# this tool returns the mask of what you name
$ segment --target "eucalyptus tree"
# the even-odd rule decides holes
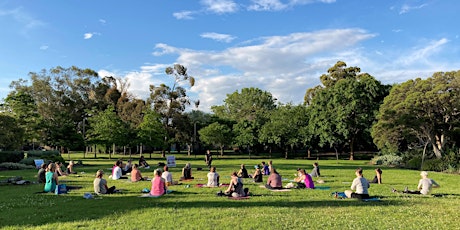
[[[430,77],[424,80],[419,78],[395,85],[381,107],[378,116],[378,122],[373,126],[372,133],[375,144],[380,148],[387,148],[396,150],[410,146],[431,146],[432,151],[437,158],[442,158],[446,146],[452,146],[455,141],[453,136],[460,126],[460,71],[452,71],[450,72],[439,72],[435,73]]]
[[[227,94],[227,97],[224,101],[224,105],[216,106],[212,107],[213,112],[220,118],[237,122],[233,127],[233,130],[235,137],[234,141],[236,145],[249,147],[248,149],[260,143],[259,140],[259,133],[261,128],[269,119],[271,111],[276,108],[276,100],[269,92],[256,88],[243,88],[240,92],[236,91],[231,94]]]
[[[186,87],[192,88],[195,83],[195,78],[191,76],[187,73],[187,68],[179,64],[175,64],[174,66],[165,68],[165,73],[173,78],[173,82],[171,86],[169,86],[163,83],[158,86],[150,85],[150,95],[148,102],[157,113],[161,115],[164,129],[166,131],[164,139],[164,146],[168,146],[168,151],[170,151],[169,146],[179,141],[175,138],[178,131],[176,123],[178,122],[176,119],[182,117],[177,115],[181,115],[192,102],[186,91]],[[197,107],[199,103],[198,101],[194,103]],[[164,149],[162,150],[163,156],[165,155]]]
[[[388,94],[389,86],[383,85],[373,77],[366,73],[360,73],[359,67],[350,67],[346,68],[346,64],[340,61],[328,70],[328,74],[322,75],[320,79],[324,86],[323,88],[317,88],[310,106],[310,132],[318,135],[321,145],[327,144],[331,147],[348,146],[350,150],[350,160],[353,160],[356,143],[357,140],[361,141],[370,140],[370,129],[375,120],[378,109],[384,98]]]
[[[137,138],[141,143],[151,147],[158,146],[164,147],[164,143],[165,131],[162,122],[162,118],[160,114],[149,108],[147,108],[144,110],[142,122],[138,126]],[[151,159],[151,152],[150,157]]]

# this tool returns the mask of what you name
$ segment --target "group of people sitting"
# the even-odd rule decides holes
[[[66,176],[72,174],[78,174],[73,170],[74,162],[70,161],[65,170],[62,169],[63,165],[61,162],[58,161],[53,163],[54,162],[43,163],[41,164],[37,174],[37,179],[39,183],[43,183],[44,185],[44,192],[55,192],[56,188],[59,183],[59,177],[64,176]],[[78,187],[74,187],[72,188],[76,188]],[[71,188],[71,186],[68,187]]]

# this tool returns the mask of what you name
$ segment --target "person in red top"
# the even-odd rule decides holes
[[[134,164],[132,168],[131,175],[131,181],[133,182],[142,181],[147,179],[147,177],[143,178],[141,173],[138,168],[139,167],[138,164]]]
[[[158,197],[163,195],[166,194],[166,190],[165,181],[161,176],[162,173],[161,170],[155,170],[154,173],[154,177],[152,180],[152,185],[150,193],[151,196]]]

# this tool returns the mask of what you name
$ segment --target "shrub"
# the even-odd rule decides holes
[[[427,171],[435,171],[440,172],[448,169],[449,168],[449,164],[443,159],[431,159],[424,161],[424,162],[422,166],[422,170]]]
[[[402,157],[390,154],[387,155],[377,156],[372,159],[371,162],[376,165],[391,165],[396,166],[401,165],[401,164],[403,161]]]
[[[20,151],[0,151],[0,163],[3,162],[18,162],[24,158],[24,152]]]
[[[48,157],[59,155],[60,155],[59,151],[28,151],[27,153],[27,157],[30,158],[34,157],[37,158],[42,159]]]
[[[30,169],[34,169],[35,167],[19,163],[5,162],[4,163],[0,163],[0,170],[17,170]]]
[[[422,161],[421,157],[415,157],[411,159],[406,162],[405,167],[411,169],[418,169],[416,170],[420,169]]]

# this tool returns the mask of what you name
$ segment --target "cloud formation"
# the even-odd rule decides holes
[[[207,38],[221,42],[229,43],[235,39],[236,37],[226,34],[222,34],[213,32],[210,32],[206,33],[202,33],[200,36],[204,38]]]
[[[404,4],[401,8],[399,12],[399,14],[404,14],[414,10],[417,10],[422,8],[428,6],[428,4],[423,4],[415,6],[407,5],[409,4]]]
[[[83,39],[90,39],[95,35],[100,35],[100,33],[94,32],[90,33],[85,33],[83,37],[85,38]]]

